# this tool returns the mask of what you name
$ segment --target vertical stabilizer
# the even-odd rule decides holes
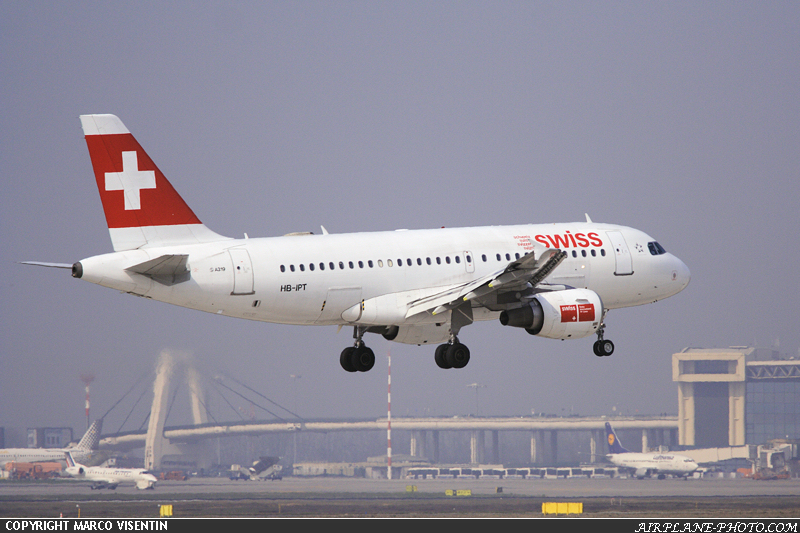
[[[615,432],[611,426],[610,423],[606,422],[605,425],[608,445],[609,449],[609,453],[613,454],[620,453],[630,453],[629,450],[625,449],[621,444]]]
[[[99,446],[99,442],[102,428],[102,419],[96,419],[90,426],[79,442],[76,447],[85,450],[97,450]]]
[[[218,241],[226,238],[209,230],[197,217],[173,187],[118,117],[106,114],[96,115],[84,115],[80,117],[114,250],[118,251],[174,244],[189,244]]]

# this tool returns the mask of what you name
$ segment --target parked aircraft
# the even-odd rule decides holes
[[[77,463],[73,458],[71,452],[66,452],[67,467],[65,471],[68,475],[75,478],[88,480],[93,482],[91,486],[91,490],[107,488],[112,490],[116,489],[119,484],[126,483],[133,483],[139,490],[149,489],[153,489],[158,479],[151,473],[145,469],[125,468],[112,468],[95,466],[91,467]]]
[[[69,264],[27,262],[34,265],[70,268],[74,277],[127,293],[219,315],[281,324],[352,326],[354,342],[340,353],[340,365],[349,372],[371,370],[376,356],[363,340],[365,333],[376,333],[391,341],[412,344],[438,344],[433,357],[440,368],[463,368],[470,360],[470,351],[459,339],[462,328],[479,320],[499,320],[502,325],[525,329],[529,334],[554,339],[576,339],[595,335],[594,355],[607,356],[614,352],[614,343],[604,337],[606,313],[612,309],[648,304],[676,294],[689,285],[690,273],[686,265],[644,232],[625,226],[595,223],[586,215],[586,222],[339,234],[298,232],[279,237],[231,239],[209,230],[188,206],[121,121],[114,115],[80,116],[114,251]]]
[[[623,447],[610,423],[606,422],[605,426],[609,450],[608,458],[613,464],[632,471],[636,477],[640,479],[656,475],[659,479],[663,479],[668,475],[687,478],[692,475],[698,468],[698,464],[688,456],[675,454],[668,452],[647,452],[643,453],[631,452]]]
[[[93,422],[87,430],[79,442],[74,447],[60,448],[14,448],[0,449],[0,465],[4,465],[9,462],[60,462],[65,463],[65,453],[70,452],[80,460],[86,460],[98,447],[102,425],[102,420],[98,419]]]

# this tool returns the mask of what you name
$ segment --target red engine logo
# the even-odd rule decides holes
[[[564,305],[560,306],[561,322],[580,322],[595,321],[595,309],[594,304],[578,304],[576,305]]]

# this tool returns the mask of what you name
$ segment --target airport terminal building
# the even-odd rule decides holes
[[[673,355],[672,367],[673,379],[678,385],[678,432],[680,445],[701,448],[716,448],[764,444],[774,439],[800,440],[800,359],[780,359],[777,351],[747,347],[732,347],[724,349],[706,349],[688,348]]]

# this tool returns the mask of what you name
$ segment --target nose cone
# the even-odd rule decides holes
[[[682,291],[689,283],[691,278],[691,274],[688,267],[678,258],[673,256],[673,267],[672,278],[677,287],[676,293]]]

